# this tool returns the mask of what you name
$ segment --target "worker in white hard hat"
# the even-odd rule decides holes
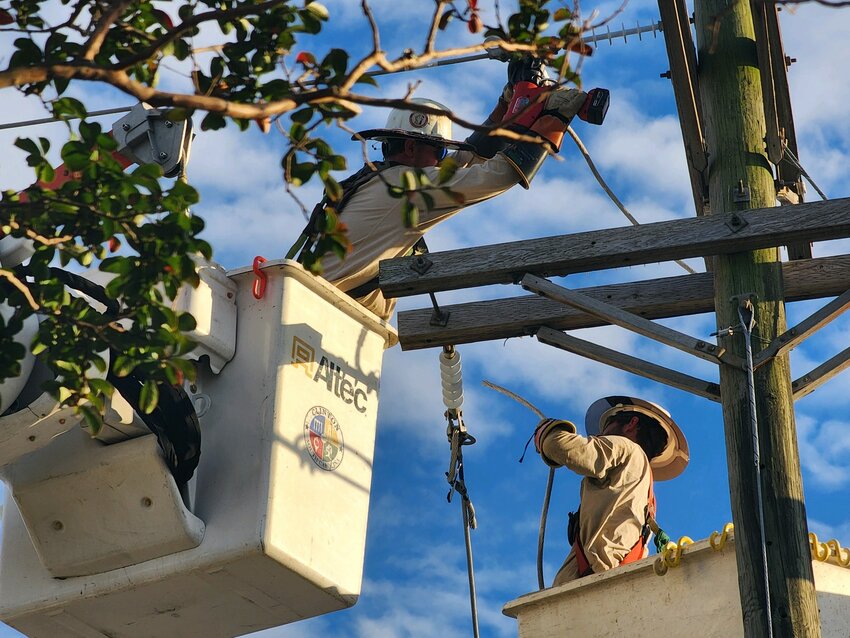
[[[377,287],[378,265],[380,260],[411,255],[426,232],[466,207],[493,197],[520,183],[526,188],[550,151],[557,152],[570,120],[580,109],[586,98],[586,93],[561,86],[552,90],[546,98],[542,112],[529,127],[532,134],[546,139],[549,145],[530,142],[513,142],[481,132],[474,133],[465,141],[454,140],[450,118],[432,111],[449,112],[446,106],[432,100],[416,98],[409,100],[413,109],[392,109],[384,128],[361,131],[352,140],[374,139],[381,142],[384,161],[368,165],[341,183],[344,195],[334,206],[347,227],[351,250],[344,258],[329,253],[323,260],[323,276],[381,317],[389,319],[396,301],[385,299]],[[427,200],[418,194],[413,199],[420,212],[415,227],[406,227],[402,213],[404,198],[393,197],[387,185],[400,185],[402,172],[412,167],[423,170],[432,183],[438,183],[438,165],[450,149],[458,168],[456,173],[438,189],[429,190]],[[512,90],[510,82],[484,125],[492,126],[501,122],[511,98]],[[287,256],[292,259],[300,248],[302,256],[317,232],[312,220]],[[322,217],[327,198],[314,209],[313,219]],[[415,107],[433,109],[428,112],[417,111]]]
[[[656,506],[653,487],[654,481],[670,480],[683,472],[689,461],[688,445],[683,433],[666,410],[657,404],[637,398],[624,396],[609,396],[594,402],[587,411],[585,422],[587,437],[579,435],[574,424],[568,421],[545,419],[538,424],[534,437],[535,446],[545,463],[552,467],[564,466],[582,476],[580,506],[578,512],[570,514],[568,536],[572,549],[554,579],[555,586],[592,574],[600,573],[648,556],[648,543],[654,524]]]

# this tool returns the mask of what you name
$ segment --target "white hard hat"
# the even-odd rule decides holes
[[[471,146],[466,143],[452,139],[452,121],[444,115],[437,115],[399,108],[395,108],[390,111],[385,128],[364,130],[353,136],[351,140],[357,140],[362,138],[383,141],[393,138],[407,138],[439,144],[445,147],[471,150]],[[448,111],[446,106],[433,100],[422,98],[411,98],[409,102]]]
[[[609,396],[595,401],[588,409],[585,419],[585,427],[588,435],[598,435],[610,417],[621,412],[636,412],[647,416],[656,421],[667,434],[667,442],[662,452],[650,460],[650,465],[653,471],[653,478],[658,481],[670,480],[680,475],[689,463],[689,448],[684,434],[666,410],[657,404],[634,397],[622,396]]]

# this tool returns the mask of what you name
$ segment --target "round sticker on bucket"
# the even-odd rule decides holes
[[[304,439],[310,456],[316,465],[325,470],[332,471],[338,468],[341,463],[344,452],[344,443],[341,428],[338,421],[329,410],[321,406],[314,406],[307,412],[304,422]]]

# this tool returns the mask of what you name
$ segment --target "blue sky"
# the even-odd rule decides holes
[[[549,415],[581,422],[589,403],[607,394],[633,394],[665,405],[682,427],[690,442],[691,463],[680,479],[657,485],[660,524],[674,537],[704,538],[731,520],[720,405],[548,347],[531,338],[459,346],[464,364],[466,425],[479,442],[465,450],[467,482],[480,524],[472,534],[482,636],[516,636],[515,621],[500,614],[503,603],[537,588],[535,565],[537,530],[547,471],[535,454],[516,462],[537,420],[530,412],[480,385],[485,378],[516,391]],[[458,502],[446,503],[448,456],[436,350],[403,352],[397,347],[385,353],[363,588],[360,602],[352,609],[257,634],[264,638],[331,637],[432,638],[469,634],[469,613],[461,515]],[[609,184],[641,223],[689,217],[694,213],[670,82],[658,76],[668,69],[662,37],[600,45],[583,66],[584,87],[609,87],[613,101],[604,126],[574,125]],[[240,132],[231,127],[216,133],[197,132],[189,168],[190,181],[202,194],[195,212],[207,221],[206,236],[226,269],[249,264],[255,255],[281,258],[304,225],[300,211],[282,186],[279,163],[285,142],[278,133]],[[850,10],[807,4],[781,12],[785,52],[797,60],[789,74],[802,165],[831,198],[850,196],[846,172],[850,157],[850,75],[840,71],[850,58]],[[433,251],[627,225],[627,221],[598,186],[574,146],[566,140],[559,161],[548,160],[528,192],[517,188],[496,199],[470,208],[435,229],[427,238]],[[850,479],[850,394],[845,373],[795,405],[807,508],[811,530],[850,545],[850,519],[843,504]],[[412,82],[420,82],[415,95],[444,102],[468,120],[483,120],[504,83],[504,67],[492,60],[382,78],[380,96],[401,97]],[[717,380],[715,367],[615,327],[578,331],[577,336],[706,379]],[[371,5],[382,31],[382,44],[391,55],[423,42],[431,3],[372,0]],[[566,512],[577,505],[579,478],[562,469],[557,473],[547,535],[544,572],[549,583],[568,550],[565,538]],[[369,45],[367,25],[355,1],[335,0],[326,3],[333,17],[325,35],[304,47],[316,53],[341,42],[355,50]],[[791,353],[792,378],[797,378],[846,346],[850,323],[842,317]],[[15,135],[61,135],[60,125],[0,132],[2,188],[21,188],[32,180],[22,155],[11,147]],[[677,264],[665,263],[570,277],[562,281],[571,288],[683,274]],[[41,116],[41,107],[7,89],[0,103],[1,122]],[[655,1],[630,1],[611,29],[659,20]],[[519,295],[522,291],[502,286],[438,294],[441,304]],[[712,314],[662,322],[697,338],[708,339],[715,326]],[[128,98],[88,86],[84,94],[91,109],[130,104]],[[338,151],[345,151],[351,168],[359,167],[361,149],[340,132],[329,132]],[[456,25],[437,40],[445,48],[473,43],[476,37]],[[387,113],[368,109],[351,126],[359,130],[382,125]],[[789,326],[808,315],[826,300],[788,305]],[[848,253],[846,241],[815,244],[815,256]],[[296,193],[309,208],[319,196],[319,188],[311,183]],[[428,306],[427,297],[400,300],[399,310]],[[164,87],[185,81],[177,72],[162,77]],[[484,22],[493,22],[492,3],[482,2]],[[619,4],[605,1],[597,7],[606,16]],[[0,637],[20,634],[0,627]],[[703,271],[701,260],[690,260],[692,267]],[[503,16],[513,3],[502,1]],[[808,201],[819,197],[809,188]]]

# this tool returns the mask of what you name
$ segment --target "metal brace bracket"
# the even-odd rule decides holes
[[[751,201],[750,187],[744,184],[743,180],[739,180],[738,185],[732,188],[732,194],[733,202],[738,203],[747,203]]]

